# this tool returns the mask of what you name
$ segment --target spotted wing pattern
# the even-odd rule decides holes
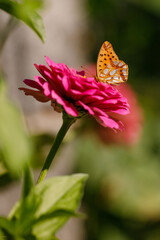
[[[112,45],[107,41],[105,41],[100,49],[97,61],[97,75],[96,79],[101,82],[111,84],[116,85],[123,82],[127,81],[128,77],[128,66],[124,62],[120,60],[114,51]]]

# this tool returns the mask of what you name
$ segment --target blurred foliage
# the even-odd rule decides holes
[[[44,0],[33,0],[35,1],[31,0],[21,0],[21,1],[24,5],[29,7],[29,8],[33,10],[42,9],[44,6]]]
[[[137,5],[142,7],[151,12],[151,11],[155,14],[160,15],[160,1],[158,0],[151,0],[153,1],[147,0],[140,1],[138,0],[127,0],[129,1],[133,3],[133,4],[137,4]]]
[[[0,133],[1,139],[0,143],[1,155],[1,160],[6,168],[12,175],[16,176],[20,176],[26,165],[31,159],[32,153],[32,146],[30,142],[29,138],[26,133],[23,126],[19,111],[7,98],[6,93],[6,87],[4,81],[3,82],[1,78],[0,85],[0,103],[1,107],[0,114]]]
[[[104,240],[139,239],[143,240],[150,239],[154,240],[160,238],[154,238],[154,232],[158,232],[160,235],[160,192],[159,188],[160,178],[160,163],[159,159],[160,153],[158,144],[160,141],[160,131],[156,130],[160,128],[159,119],[157,119],[157,122],[152,119],[146,123],[142,139],[140,143],[134,147],[117,146],[117,145],[108,146],[99,142],[95,135],[84,136],[76,142],[76,157],[75,162],[78,163],[76,169],[85,173],[89,173],[90,176],[87,187],[84,202],[84,206],[86,209],[89,216],[87,224],[88,235],[87,239],[97,240],[106,239]],[[155,126],[151,130],[148,125]],[[152,138],[151,141],[148,137],[149,133]]]
[[[11,181],[11,176],[18,177],[22,176],[22,172],[25,171],[29,164],[32,157],[33,150],[33,146],[24,128],[24,127],[20,111],[11,101],[8,97],[7,86],[5,83],[5,79],[3,69],[3,68],[0,64],[0,101],[1,105],[0,114],[0,164],[1,162],[0,171],[0,186],[5,185]],[[44,27],[42,19],[36,11],[43,6],[43,0],[34,0],[36,1],[26,0],[17,1],[11,0],[0,0],[0,9],[5,11],[11,15],[7,24],[1,29],[0,40],[0,53],[1,53],[8,37],[9,37],[12,30],[17,26],[18,20],[22,20],[38,34],[42,41],[44,41]],[[16,17],[17,21],[13,18]]]
[[[32,188],[32,189],[25,198],[20,200],[14,207],[10,214],[9,218],[0,217],[0,230],[4,234],[4,238],[10,240],[12,239],[17,240],[23,239],[26,240],[44,240],[42,239],[48,240],[57,239],[53,236],[57,231],[70,217],[79,215],[76,212],[83,194],[84,185],[87,178],[87,174],[73,174],[75,175],[68,176],[54,177],[40,183]]]
[[[0,175],[0,187],[4,187],[12,182],[13,180],[9,173],[4,173]]]
[[[34,145],[34,155],[32,163],[32,165],[34,168],[38,168],[42,167],[44,163],[44,158],[45,160],[46,156],[50,149],[54,141],[55,137],[52,135],[44,134],[40,134],[42,135],[33,135],[31,138]]]
[[[4,10],[5,11],[11,15],[17,18],[27,24],[30,28],[34,30],[35,32],[40,38],[44,43],[45,39],[45,31],[43,22],[41,16],[36,12],[37,8],[38,8],[42,7],[43,3],[43,1],[41,0],[23,0],[20,2],[19,2],[12,0],[0,0],[0,9]]]
[[[80,129],[79,134],[83,135],[81,139],[75,142],[75,153],[76,171],[81,171],[89,174],[90,176],[87,187],[84,203],[89,218],[86,223],[87,235],[86,239],[91,240],[160,240],[160,138],[160,129],[159,72],[160,38],[160,0],[149,0],[86,0],[86,7],[88,14],[88,20],[90,31],[88,35],[89,47],[91,52],[90,59],[91,62],[96,62],[98,52],[102,43],[107,40],[112,44],[115,51],[120,59],[125,61],[129,66],[129,76],[128,83],[132,85],[136,91],[144,114],[144,127],[142,137],[136,145],[131,147],[116,145],[108,145],[99,141],[97,137],[95,128],[86,130],[86,128]]]
[[[149,141],[146,137],[148,134],[148,126],[145,126],[145,130],[141,141],[137,146],[129,148],[115,145],[109,146],[102,144],[92,135],[92,142],[89,137],[85,139],[83,137],[77,145],[78,150],[78,167],[81,171],[90,173],[89,185],[89,191],[95,194],[97,190],[100,192],[107,207],[116,214],[124,215],[126,217],[130,217],[136,219],[145,220],[155,214],[155,218],[160,216],[160,190],[159,192],[160,171],[159,152],[155,149],[153,147],[152,141]],[[160,141],[160,133],[152,135],[153,141]]]

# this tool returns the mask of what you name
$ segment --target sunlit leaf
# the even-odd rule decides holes
[[[40,216],[44,216],[47,214],[53,214],[59,210],[61,210],[58,215],[52,218],[47,218],[41,221],[37,221],[32,230],[35,236],[39,239],[44,239],[48,236],[55,233],[68,219],[77,208],[82,197],[83,192],[84,184],[86,180],[87,176],[86,174],[74,174],[76,175],[61,177],[56,177],[43,182],[36,187],[36,193],[40,196],[42,196],[42,201],[36,213],[37,220]]]
[[[14,225],[13,221],[9,221],[8,219],[4,217],[0,217],[0,229],[1,231],[6,230],[4,231],[10,234],[13,234],[14,232]]]
[[[38,240],[52,240],[56,232],[70,217],[79,215],[75,212],[78,207],[83,194],[84,184],[86,180],[87,176],[86,174],[75,174],[70,176],[66,176],[54,177],[40,183],[33,188],[27,197],[16,206],[12,212],[10,216],[10,221],[16,220],[16,230],[15,232],[16,236],[26,236],[30,235],[34,236]]]
[[[4,84],[1,80],[0,85],[0,138],[0,146],[3,156],[2,160],[7,169],[13,174],[15,175],[19,175],[25,167],[27,162],[31,159],[32,148],[27,135],[24,130],[20,113],[16,107],[10,102],[6,95],[6,88]]]
[[[11,0],[0,0],[0,8],[13,16],[26,23],[29,27],[33,29],[43,42],[45,41],[45,31],[43,22],[41,17],[35,10],[35,6],[37,5],[29,4],[32,1],[24,1],[24,3],[19,3],[15,1]]]

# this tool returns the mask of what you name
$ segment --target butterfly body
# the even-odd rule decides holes
[[[123,82],[126,82],[128,77],[128,66],[124,62],[120,60],[114,51],[112,45],[107,41],[105,41],[102,46],[99,52],[97,62],[97,73],[96,80],[101,82],[111,84],[116,85]]]

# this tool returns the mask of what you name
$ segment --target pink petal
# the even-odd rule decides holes
[[[37,100],[41,102],[46,102],[52,100],[50,99],[45,96],[44,96],[43,92],[37,91],[31,89],[23,88],[19,88],[19,90],[23,90],[25,93],[25,95],[29,95],[32,96]]]
[[[51,95],[52,99],[56,100],[57,103],[63,106],[65,102],[64,98],[63,98],[59,95],[56,93],[56,91],[52,89],[51,91]]]
[[[44,65],[40,65],[34,64],[34,65],[36,68],[40,73],[47,81],[51,81],[52,83],[52,74],[51,70]]]
[[[66,92],[69,91],[70,87],[70,85],[69,78],[67,76],[63,76],[62,81],[63,86]]]
[[[95,104],[93,103],[98,102],[103,99],[105,99],[101,96],[97,96],[95,95],[93,96],[84,96],[83,101],[88,104]]]
[[[29,79],[25,79],[24,82],[25,84],[31,87],[35,88],[39,90],[43,90],[43,89],[38,83],[34,81]]]
[[[51,67],[52,66],[53,67],[57,67],[58,64],[54,62],[47,56],[46,57],[46,61],[49,67],[50,66]]]
[[[74,117],[77,117],[78,116],[78,112],[76,108],[77,107],[73,107],[75,106],[71,103],[67,101],[65,101],[65,104],[64,102],[63,106],[66,112],[70,115]]]
[[[76,71],[77,74],[83,76],[85,76],[85,71],[83,70],[81,71]]]
[[[39,86],[41,86],[43,89],[43,84],[46,82],[43,78],[39,76],[35,76],[35,79]]]
[[[65,110],[68,114],[73,116],[76,117],[78,116],[78,112],[77,110],[72,103],[70,103],[67,101],[66,101],[61,97],[53,90],[51,92],[52,99],[53,97],[54,101],[55,99],[57,103],[63,106]]]
[[[117,110],[114,110],[110,111],[121,115],[126,115],[130,113],[129,109],[127,108],[122,109],[118,108]]]
[[[89,89],[83,92],[82,91],[82,95],[94,95],[95,94],[97,90],[93,88],[94,89]]]
[[[120,120],[119,122],[117,122],[113,119],[108,116],[104,116],[98,115],[93,117],[95,117],[95,118],[102,126],[107,127],[114,129],[119,129],[121,125],[121,124]]]
[[[47,95],[47,97],[51,95],[51,91],[52,91],[48,82],[45,82],[43,85],[44,93],[46,97]]]
[[[94,115],[94,111],[88,106],[82,102],[80,101],[79,100],[76,104],[76,105],[81,106],[86,110],[87,110],[90,115]]]

